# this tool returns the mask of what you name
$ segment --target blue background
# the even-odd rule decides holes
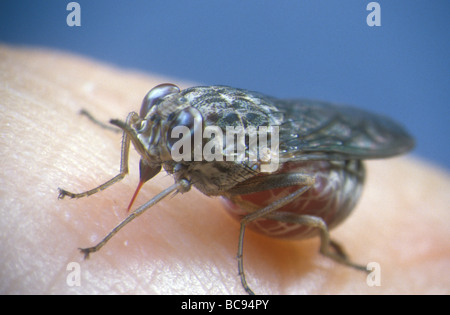
[[[449,127],[450,71],[450,0],[414,0],[378,1],[381,7],[381,27],[369,27],[366,23],[368,0],[271,0],[191,0],[77,1],[81,7],[81,27],[69,27],[66,23],[68,0],[0,0],[0,42],[13,44],[51,47],[85,55],[122,67],[157,73],[209,85],[224,84],[258,91],[278,97],[303,97],[351,104],[393,117],[407,127],[417,140],[416,154],[450,169]]]

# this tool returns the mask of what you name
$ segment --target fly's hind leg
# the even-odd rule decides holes
[[[315,181],[314,176],[300,173],[289,173],[287,174],[275,174],[262,177],[255,177],[237,185],[228,191],[231,199],[235,196],[241,194],[250,194],[255,192],[293,186],[299,186],[298,190],[278,200],[263,208],[244,216],[241,220],[240,232],[238,246],[238,271],[243,287],[248,294],[254,294],[247,283],[243,263],[243,245],[246,225],[260,218],[276,220],[284,222],[304,225],[319,229],[321,240],[320,252],[324,255],[342,264],[367,272],[365,266],[356,264],[350,261],[341,246],[330,239],[327,225],[324,220],[319,217],[308,215],[301,215],[290,213],[276,211],[299,197],[314,185]]]
[[[327,257],[332,259],[337,262],[351,267],[359,270],[367,272],[366,267],[355,263],[350,260],[343,249],[339,244],[334,241],[330,239],[329,233],[327,225],[323,219],[319,217],[310,215],[302,215],[285,212],[275,212],[277,213],[272,213],[265,218],[270,219],[288,223],[292,223],[306,226],[318,229],[321,241],[320,248],[320,253]]]
[[[278,200],[263,208],[244,216],[241,220],[240,225],[241,223],[238,245],[238,252],[237,256],[238,264],[238,271],[241,281],[243,287],[247,293],[253,295],[254,293],[247,283],[243,263],[243,247],[246,225],[258,219],[268,217],[277,210],[288,204],[299,197],[311,187],[314,185],[315,181],[314,177],[306,174],[296,173],[290,173],[288,174],[275,174],[262,177],[255,177],[245,182],[239,184],[228,191],[229,192],[231,199],[233,195],[245,194],[278,188],[293,186],[299,186],[299,189],[292,193]]]

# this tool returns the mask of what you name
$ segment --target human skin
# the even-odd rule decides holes
[[[80,109],[85,108],[103,122],[113,118],[125,119],[129,111],[138,111],[143,97],[150,88],[164,82],[172,82],[184,88],[190,85],[151,75],[122,70],[87,59],[54,51],[0,46],[0,152],[2,172],[0,176],[0,293],[9,294],[244,294],[237,272],[237,251],[239,224],[227,214],[220,198],[205,196],[193,188],[190,192],[165,199],[122,229],[97,253],[85,261],[77,248],[93,246],[127,215],[126,208],[138,182],[138,154],[131,148],[129,164],[130,173],[125,179],[105,190],[87,198],[58,200],[58,186],[76,193],[93,188],[117,174],[119,169],[121,136],[101,128],[79,114]],[[450,217],[449,206],[450,176],[443,170],[409,156],[367,162],[367,178],[362,197],[351,217],[331,232],[331,236],[343,246],[353,261],[363,264],[374,262],[379,263],[381,286],[368,286],[366,274],[334,262],[318,253],[319,240],[290,241],[270,238],[247,230],[244,243],[244,266],[250,287],[258,294],[449,294],[450,282],[448,275],[450,264]],[[136,207],[173,183],[173,178],[163,172],[145,185],[135,203]],[[79,283],[72,283],[74,276],[79,269]]]

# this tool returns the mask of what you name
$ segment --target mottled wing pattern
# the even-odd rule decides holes
[[[364,111],[353,107],[336,105],[324,102],[305,100],[274,100],[278,109],[285,114],[284,120],[280,127],[280,161],[327,159],[332,160],[381,158],[392,156],[409,151],[414,145],[414,140],[402,127],[389,118]]]

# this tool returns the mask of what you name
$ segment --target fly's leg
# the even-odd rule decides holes
[[[81,109],[79,113],[81,115],[83,115],[87,117],[90,121],[104,129],[117,133],[120,133],[121,131],[119,128],[113,127],[100,121],[97,119],[85,109]]]
[[[366,267],[351,262],[340,245],[330,239],[327,225],[323,219],[317,216],[305,215],[275,211],[286,205],[298,198],[310,188],[314,185],[314,176],[297,173],[290,173],[288,174],[278,174],[261,177],[256,177],[236,186],[229,191],[231,199],[235,195],[244,194],[248,194],[260,191],[292,186],[299,186],[298,190],[278,200],[263,208],[245,216],[241,219],[241,223],[238,247],[238,270],[242,285],[248,294],[254,294],[247,283],[244,270],[243,261],[243,244],[246,225],[258,219],[262,218],[303,225],[319,229],[321,241],[320,252],[324,255],[342,264],[367,272]]]
[[[314,185],[314,177],[309,175],[294,173],[289,174],[278,174],[265,177],[257,177],[253,180],[248,181],[243,185],[233,190],[237,192],[240,188],[247,193],[289,186],[301,186],[298,190],[276,201],[265,207],[245,216],[241,220],[240,235],[239,235],[237,259],[238,261],[238,271],[241,281],[243,287],[248,294],[253,295],[255,294],[250,288],[246,280],[243,263],[243,244],[246,225],[258,219],[267,217],[272,213],[277,210],[293,201],[299,197],[311,187]]]
[[[134,211],[130,214],[120,223],[114,228],[96,245],[92,247],[86,248],[80,248],[80,250],[84,255],[85,259],[89,258],[90,253],[93,253],[99,251],[115,234],[127,224],[140,215],[167,196],[174,192],[178,192],[182,193],[186,192],[190,190],[191,184],[188,180],[182,179],[166,189],[157,195]]]
[[[128,173],[128,162],[130,143],[132,134],[127,133],[124,129],[122,140],[121,151],[121,158],[119,174],[102,184],[90,190],[85,191],[80,193],[73,193],[60,188],[58,188],[59,194],[57,199],[62,199],[66,196],[73,198],[79,198],[92,195],[98,192],[107,188],[123,179]],[[136,119],[135,113],[131,113],[127,119],[126,124],[130,124],[134,120]]]
[[[139,143],[136,133],[130,126],[140,119],[137,113],[132,112],[128,116],[125,122],[117,120],[111,120],[110,123],[123,130],[123,134],[121,150],[121,157],[120,170],[119,174],[95,188],[81,193],[73,193],[60,189],[58,198],[61,199],[67,196],[74,198],[78,198],[91,195],[105,189],[124,178],[128,171],[128,162],[130,142],[132,141],[135,145]],[[120,223],[113,229],[95,246],[87,248],[79,248],[84,255],[86,260],[91,253],[99,251],[115,234],[127,224],[164,198],[172,193],[177,192],[183,193],[190,190],[191,184],[187,179],[182,179],[160,193],[131,213]],[[141,158],[140,167],[140,186],[155,175],[161,169],[151,167],[144,163]],[[85,116],[86,114],[96,123],[103,125],[85,111]]]
[[[118,174],[109,180],[102,184],[90,190],[85,191],[80,193],[73,193],[63,189],[58,188],[59,192],[58,199],[62,199],[66,196],[73,198],[79,198],[92,195],[98,192],[107,188],[115,183],[116,183],[123,179],[128,172],[128,161],[130,142],[129,136],[125,133],[123,135],[121,150],[121,155],[120,170]]]
[[[277,213],[272,213],[264,218],[288,223],[292,223],[306,226],[319,229],[321,242],[320,247],[320,253],[327,257],[328,257],[339,263],[355,268],[355,269],[367,272],[367,270],[365,266],[351,262],[340,245],[334,241],[330,240],[329,232],[327,225],[323,219],[319,217],[310,215],[301,215],[292,213],[284,212],[275,212]]]

